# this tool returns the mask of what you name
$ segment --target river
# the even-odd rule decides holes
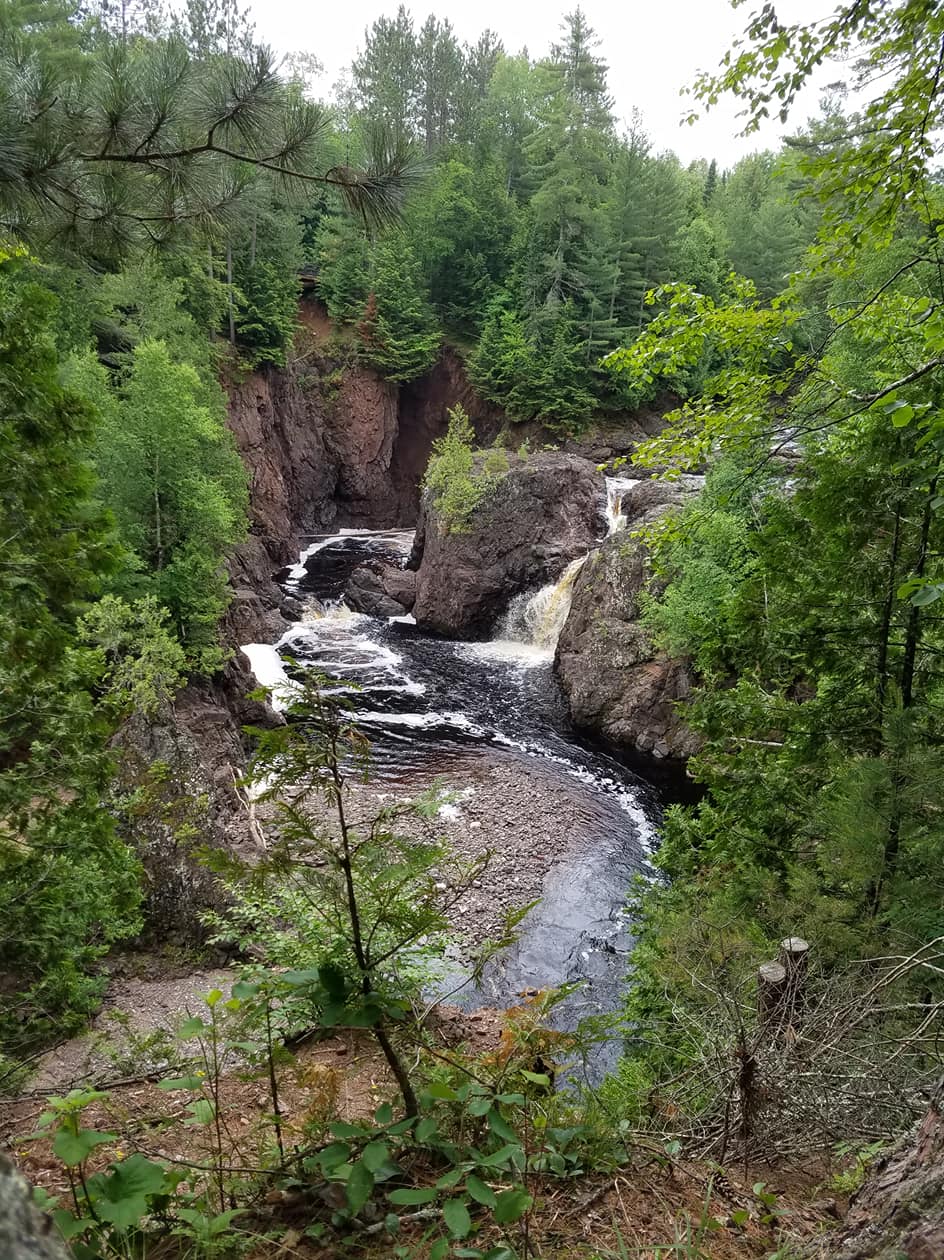
[[[574,730],[552,668],[554,648],[580,561],[571,566],[558,582],[514,601],[491,642],[452,642],[421,632],[409,617],[379,619],[348,611],[340,597],[355,566],[371,556],[404,563],[413,535],[400,531],[346,531],[312,540],[297,564],[280,576],[286,591],[309,603],[305,616],[273,644],[251,644],[243,648],[259,681],[272,689],[274,704],[285,706],[292,685],[286,659],[316,670],[353,703],[355,721],[371,739],[374,778],[396,790],[416,790],[453,768],[459,773],[473,761],[511,763],[524,776],[565,786],[570,835],[544,875],[540,901],[523,920],[518,941],[489,964],[479,990],[466,989],[451,999],[465,1005],[512,1006],[525,991],[578,981],[579,987],[554,1013],[557,1026],[570,1029],[585,1015],[609,1013],[618,1007],[632,935],[624,904],[633,876],[647,873],[659,819],[660,797],[652,776]],[[596,1048],[589,1063],[589,1078],[596,1080],[619,1058],[618,1038]],[[611,483],[607,512],[611,530],[620,528],[619,483]],[[513,827],[504,826],[491,843],[514,845]]]

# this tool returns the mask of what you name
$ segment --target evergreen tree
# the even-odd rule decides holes
[[[27,1050],[53,1027],[68,1027],[76,1015],[87,1014],[102,982],[90,974],[91,965],[111,944],[137,929],[137,864],[115,835],[112,819],[103,806],[109,775],[106,742],[111,726],[96,709],[97,663],[75,647],[75,622],[117,562],[106,519],[93,503],[93,477],[85,456],[95,417],[86,403],[60,387],[51,333],[52,298],[37,286],[15,280],[15,263],[5,258],[0,272],[0,444],[4,473],[0,506],[5,558],[0,570],[0,693],[3,697],[0,743],[0,966],[10,990],[0,1020],[0,1045]]]
[[[434,314],[425,295],[417,262],[405,234],[399,232],[386,235],[372,250],[372,286],[358,331],[367,359],[393,381],[408,381],[428,370],[436,360],[441,340]]]
[[[118,581],[119,593],[131,595],[154,594],[159,604],[168,608],[192,668],[208,674],[219,668],[223,659],[217,636],[217,623],[229,600],[224,562],[228,550],[242,537],[245,527],[245,473],[224,423],[221,391],[207,387],[191,364],[173,362],[165,342],[144,340],[134,348],[128,373],[114,392],[102,368],[89,355],[73,363],[70,381],[96,403],[102,415],[95,442],[95,455],[107,502],[116,515],[122,541],[135,560]]]

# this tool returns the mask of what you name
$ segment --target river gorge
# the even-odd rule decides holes
[[[602,1015],[617,1009],[632,929],[625,905],[632,879],[648,872],[663,796],[685,790],[681,773],[656,774],[657,763],[625,755],[576,729],[554,669],[555,649],[569,614],[577,578],[600,543],[625,531],[624,500],[638,482],[600,476],[594,522],[602,534],[591,550],[567,562],[559,575],[512,598],[486,638],[447,638],[418,625],[413,613],[372,616],[349,607],[344,594],[355,589],[359,570],[406,571],[415,543],[413,531],[351,529],[308,539],[298,561],[277,575],[287,598],[300,601],[300,619],[271,643],[244,644],[241,649],[277,711],[287,708],[298,669],[315,670],[327,695],[342,695],[351,707],[351,718],[371,740],[372,791],[378,800],[415,795],[435,785],[448,794],[436,820],[449,844],[465,859],[492,854],[480,879],[460,897],[452,913],[457,944],[438,989],[463,1006],[513,1006],[530,990],[574,984],[575,989],[554,1013],[558,1026],[572,1028],[584,1015]],[[507,911],[532,903],[514,943],[489,964],[478,987],[463,983],[463,964],[470,948],[500,930]],[[596,1081],[618,1056],[618,1038],[595,1049],[586,1063],[589,1076]]]

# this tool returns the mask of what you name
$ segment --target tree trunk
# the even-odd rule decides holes
[[[775,961],[763,963],[758,969],[757,984],[758,1014],[762,1025],[768,1025],[781,1017],[788,993],[788,978],[787,971],[783,964]]]
[[[901,535],[901,514],[900,507],[896,507],[894,527],[889,558],[886,594],[882,610],[877,665],[877,707],[875,752],[881,751],[884,726],[884,719],[889,679],[888,662],[889,641],[891,632],[891,624],[898,582],[897,574]]]
[[[231,344],[235,346],[235,324],[233,290],[233,274],[232,253],[231,244],[227,242],[226,258],[227,274],[228,296],[228,305],[229,339]]]

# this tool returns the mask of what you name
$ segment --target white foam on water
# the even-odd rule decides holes
[[[608,536],[621,531],[627,525],[627,519],[622,509],[623,501],[625,494],[639,483],[638,479],[606,477],[606,506],[607,532]]]
[[[240,651],[247,657],[252,671],[258,683],[262,686],[270,689],[270,703],[277,712],[284,711],[289,705],[297,689],[286,673],[284,664],[275,646],[268,644],[248,644],[240,646]]]
[[[455,647],[457,655],[479,660],[491,660],[510,663],[525,668],[533,668],[549,664],[553,659],[553,649],[509,639],[498,639],[485,642],[456,643]]]
[[[504,617],[497,627],[497,641],[516,641],[528,646],[536,647],[552,654],[570,610],[574,583],[588,556],[584,555],[571,562],[557,580],[547,584],[536,591],[525,592],[512,600]]]
[[[403,726],[418,729],[449,728],[461,730],[484,739],[490,733],[471,721],[466,715],[460,712],[396,713],[389,713],[370,711],[355,711],[350,715],[353,721],[383,725]]]
[[[364,528],[343,528],[336,533],[316,540],[301,552],[298,560],[288,571],[285,581],[289,584],[296,586],[304,579],[307,573],[306,563],[311,557],[327,547],[353,537],[376,537],[392,543],[405,554],[410,550],[414,535],[412,531],[376,531]]]

